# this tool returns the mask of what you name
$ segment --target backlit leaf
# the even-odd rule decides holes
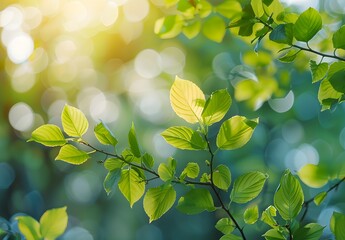
[[[262,0],[251,0],[251,5],[256,17],[260,18],[264,13],[263,4]]]
[[[230,195],[230,199],[234,202],[239,203],[246,203],[250,201],[259,195],[262,190],[263,187],[267,178],[268,177],[264,174],[260,172],[250,172],[240,176],[234,181],[234,185]]]
[[[20,231],[24,236],[26,239],[27,240],[34,240],[41,239],[42,237],[40,230],[40,224],[33,218],[29,216],[20,216],[16,218],[18,221],[18,227]]]
[[[198,0],[196,4],[196,6],[198,9],[198,13],[200,17],[201,18],[205,18],[210,15],[213,9],[213,6],[208,2],[210,1],[204,0]]]
[[[227,166],[223,165],[218,165],[214,170],[212,174],[212,177],[214,185],[220,189],[227,191],[231,183],[231,174],[230,170]]]
[[[139,145],[137,139],[134,124],[133,122],[130,130],[128,134],[128,139],[130,148],[135,157],[139,158],[141,157],[141,153],[139,147]]]
[[[286,239],[282,233],[277,229],[271,229],[267,231],[263,236],[264,236],[266,240],[286,240]]]
[[[286,220],[290,220],[296,217],[300,211],[302,207],[304,200],[304,195],[300,184],[298,180],[293,176],[288,169],[284,174],[281,179],[280,184],[274,196],[274,204],[282,218]]]
[[[301,51],[299,50],[293,49],[291,49],[287,51],[284,55],[279,58],[279,59],[281,62],[285,62],[290,63],[288,62],[293,62],[297,56]]]
[[[314,203],[318,206],[323,202],[327,195],[327,192],[323,191],[324,192],[321,192],[314,197]]]
[[[259,215],[258,206],[256,205],[254,205],[249,207],[245,210],[244,215],[244,219],[245,223],[250,224],[254,224],[258,219]]]
[[[319,101],[322,105],[322,110],[326,110],[331,108],[331,106],[339,101],[343,95],[343,94],[335,90],[327,78],[323,80],[322,81],[319,88],[318,95],[318,99]]]
[[[223,122],[220,128],[216,141],[218,148],[228,150],[236,149],[241,147],[247,143],[250,139],[259,120],[258,118],[250,120],[242,116],[235,116]]]
[[[212,197],[210,193],[207,189],[201,188],[199,189],[192,189],[179,199],[177,207],[178,210],[186,214],[197,214],[202,212],[206,210],[210,212],[216,210]]]
[[[321,80],[326,76],[328,69],[328,63],[323,63],[317,64],[314,60],[310,60],[310,69],[312,73],[312,81],[313,83],[317,82]]]
[[[186,121],[190,123],[195,123],[201,121],[201,114],[203,110],[205,103],[205,97],[203,93],[197,85],[190,81],[181,79],[176,76],[175,80],[171,88],[170,93],[170,101],[173,109],[177,115]]]
[[[235,235],[233,234],[227,234],[223,236],[218,240],[241,240],[244,238]]]
[[[117,158],[108,158],[104,163],[104,167],[109,171],[113,171],[121,168],[125,165],[124,161],[121,160]]]
[[[158,187],[152,188],[149,189],[146,194],[143,201],[144,210],[149,217],[151,222],[157,219],[158,219],[170,209],[173,205],[175,201],[176,197],[176,193],[172,185],[171,184],[165,185],[166,184],[163,185]]]
[[[28,141],[34,141],[49,147],[61,146],[66,145],[67,141],[63,135],[61,130],[58,126],[51,124],[46,124],[39,127],[35,130],[32,132],[32,136],[31,137]]]
[[[341,240],[345,239],[345,227],[344,229],[345,223],[345,215],[341,213],[335,212],[333,212],[330,223],[330,228],[334,235],[336,240]]]
[[[322,25],[322,20],[320,15],[318,11],[312,8],[309,8],[301,14],[298,18],[294,25],[294,37],[299,41],[307,42],[313,38],[320,29],[321,31]]]
[[[240,16],[241,12],[242,12],[242,8],[239,2],[235,0],[223,0],[225,1],[221,1],[218,5],[215,6],[215,11],[219,13],[225,17],[231,19],[235,17]]]
[[[141,198],[144,193],[145,189],[145,181],[140,177],[138,172],[131,168],[129,169],[124,169],[121,171],[121,175],[120,180],[118,185],[121,192],[125,197],[128,201],[130,205],[130,207]]]
[[[84,114],[78,109],[74,107],[70,106],[66,104],[63,109],[61,116],[62,125],[64,130],[66,134],[73,137],[77,137],[81,138],[86,132],[88,129],[89,124]]]
[[[187,25],[183,26],[182,31],[185,36],[189,39],[191,39],[197,36],[199,33],[201,29],[201,22],[199,21],[195,21],[193,22],[187,23]]]
[[[175,172],[176,168],[176,163],[175,159],[171,158],[168,158],[167,163],[161,163],[158,168],[158,173],[160,178],[164,181],[170,181],[174,179]]]
[[[87,153],[83,151],[78,149],[72,145],[71,144],[67,144],[63,146],[62,146],[58,154],[55,159],[56,160],[60,160],[71,164],[78,165],[82,164],[87,161],[90,157]]]
[[[158,19],[155,23],[154,30],[155,34],[157,34],[160,38],[165,39],[171,38],[175,37],[181,33],[184,21],[182,16],[176,15],[172,15],[162,18]]]
[[[230,218],[223,218],[221,219],[216,223],[215,228],[224,234],[229,234],[235,229],[235,225],[234,224]]]
[[[197,177],[198,177],[200,169],[198,164],[193,162],[188,162],[187,166],[184,169],[181,174],[181,176],[186,176],[193,179]]]
[[[221,17],[217,16],[212,16],[214,17],[209,17],[204,23],[202,27],[202,32],[207,38],[211,40],[219,43],[222,42],[226,32],[226,26],[224,21]]]
[[[203,139],[199,133],[190,128],[182,126],[178,126],[174,127],[171,127],[167,129],[163,132],[161,134],[166,141],[166,142],[175,147],[179,149],[192,150],[196,150],[205,149],[207,145],[206,141]]]
[[[277,211],[275,207],[271,205],[272,206],[267,207],[263,212],[260,220],[267,224],[273,228],[277,227],[278,225],[275,219],[273,218],[277,216],[276,211]]]
[[[298,171],[298,175],[302,181],[304,183],[309,186],[314,188],[318,188],[322,187],[328,183],[329,177],[328,169],[318,165],[310,164],[306,164]]]
[[[108,145],[116,146],[117,142],[118,143],[117,139],[113,136],[113,134],[107,127],[103,122],[101,122],[95,126],[94,131],[96,137],[101,144]]]
[[[68,216],[66,211],[67,207],[63,207],[61,208],[57,208],[48,210],[42,215],[40,219],[41,231],[42,237],[45,239],[54,239],[58,237],[63,234],[67,226],[68,220]]]
[[[296,231],[294,234],[294,240],[319,240],[321,237],[322,236],[324,227],[316,223],[309,223],[303,227],[296,230]]]
[[[154,165],[154,159],[150,154],[146,153],[142,156],[142,163],[149,168],[152,168]]]
[[[335,48],[345,49],[345,45],[344,41],[345,37],[345,25],[342,26],[334,33],[332,39],[334,49]]]

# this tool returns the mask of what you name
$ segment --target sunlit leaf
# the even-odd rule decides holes
[[[306,164],[298,171],[298,175],[302,181],[304,183],[309,186],[314,188],[318,188],[322,187],[328,183],[329,179],[329,174],[326,168],[323,167],[318,165],[310,164]]]
[[[211,40],[219,43],[222,42],[226,32],[226,26],[224,21],[221,17],[217,16],[213,16],[213,17],[208,18],[204,23],[202,27],[202,32],[207,38]]]
[[[151,222],[157,219],[158,219],[170,209],[173,205],[176,199],[176,193],[172,185],[168,183],[168,185],[165,184],[158,187],[152,188],[149,189],[146,194],[143,201],[144,210],[149,217]]]
[[[176,163],[175,159],[171,158],[168,158],[167,163],[161,163],[158,168],[158,173],[160,178],[164,181],[170,181],[174,179],[175,172],[176,168]]]
[[[258,206],[256,205],[255,205],[248,207],[245,211],[243,217],[244,215],[244,219],[245,223],[250,224],[254,224],[258,219],[259,215]]]
[[[188,162],[187,166],[184,169],[181,174],[181,177],[180,178],[184,176],[186,176],[193,179],[197,177],[198,177],[200,169],[198,164],[193,162]]]
[[[329,74],[328,77],[327,76],[329,82],[332,86],[337,92],[345,93],[345,69],[342,69],[332,74]]]
[[[279,43],[288,44],[292,44],[293,34],[293,24],[281,24],[274,28],[269,35],[269,39],[275,42]]]
[[[336,32],[334,32],[332,39],[334,49],[335,48],[345,49],[345,45],[344,41],[345,37],[345,25],[341,26]]]
[[[27,240],[34,240],[41,239],[42,237],[40,230],[40,224],[33,218],[29,216],[20,216],[16,218],[18,221],[18,227],[21,233],[22,234],[23,234],[26,239]]]
[[[139,158],[141,157],[141,153],[139,147],[139,145],[137,139],[134,124],[133,122],[130,130],[128,134],[128,140],[130,148],[135,157]]]
[[[345,239],[345,227],[344,229],[345,223],[345,215],[341,213],[335,212],[333,212],[330,223],[330,228],[334,235],[336,240],[341,240]]]
[[[279,226],[278,225],[275,219],[273,218],[277,216],[276,211],[277,211],[275,207],[271,205],[272,206],[267,207],[263,212],[260,220],[267,224],[273,228],[277,226]]]
[[[223,1],[222,1],[217,5],[214,8],[214,10],[222,15],[227,18],[231,19],[240,15],[242,11],[242,8],[239,2],[235,0],[225,0]]]
[[[335,90],[327,78],[323,80],[322,80],[319,88],[318,95],[318,99],[319,101],[322,105],[322,110],[326,110],[331,108],[331,106],[339,101],[343,95],[343,94]]]
[[[241,240],[244,238],[235,235],[233,234],[227,234],[223,236],[218,240]]]
[[[66,134],[73,137],[77,137],[81,138],[86,132],[88,129],[89,124],[84,114],[78,109],[74,107],[70,106],[66,104],[63,109],[61,116],[62,125],[64,130]]]
[[[189,39],[191,39],[197,36],[199,33],[201,29],[201,22],[199,21],[193,21],[195,22],[190,22],[186,24],[188,25],[183,26],[182,31],[185,36]]]
[[[321,31],[322,25],[322,20],[320,15],[318,11],[312,8],[309,8],[301,14],[298,18],[294,25],[294,30],[293,28],[294,33],[294,37],[299,41],[307,42],[313,38],[320,29]]]
[[[206,141],[203,139],[199,133],[190,128],[182,126],[177,126],[175,127],[171,127],[162,132],[161,134],[166,141],[166,142],[175,147],[179,149],[192,150],[196,150],[205,149],[207,145]]]
[[[181,79],[176,76],[175,80],[171,88],[170,93],[170,101],[173,109],[177,115],[186,121],[190,123],[195,123],[201,121],[201,114],[203,110],[205,102],[205,97],[203,93],[197,85],[190,81]]]
[[[266,240],[286,240],[286,239],[282,233],[277,229],[271,229],[267,231],[263,236],[264,236]]]
[[[67,142],[67,141],[63,135],[61,130],[58,126],[51,124],[46,124],[37,128],[37,129],[32,132],[32,136],[31,137],[28,141],[34,141],[49,147],[60,146],[64,146]]]
[[[175,37],[181,33],[184,21],[182,16],[176,15],[171,15],[159,19],[155,22],[154,31],[160,38],[165,39],[171,38]]]
[[[230,199],[234,202],[239,203],[246,203],[250,201],[259,195],[262,190],[263,187],[267,178],[268,177],[264,174],[260,172],[250,172],[240,176],[234,181],[234,185],[230,195]]]
[[[212,174],[212,177],[214,185],[220,189],[227,191],[231,183],[231,174],[230,170],[227,166],[223,165],[218,165],[214,170]]]
[[[264,0],[262,1],[266,4],[262,5],[264,6],[264,10],[265,12],[268,16],[272,16],[273,20],[279,23],[278,16],[285,11],[285,7],[284,6],[280,0]]]
[[[103,182],[103,187],[107,194],[108,195],[113,191],[115,184],[116,186],[116,181],[119,179],[121,171],[119,170],[121,169],[117,169],[115,170],[109,171],[106,176]]]
[[[142,156],[142,163],[149,168],[152,168],[154,164],[154,159],[150,154],[146,153]]]
[[[202,113],[203,122],[207,125],[209,126],[213,124],[214,123],[219,122],[225,115],[231,106],[232,100],[230,95],[226,89],[224,89],[213,92],[209,98],[206,102],[204,109]]]
[[[221,149],[230,150],[239,148],[246,144],[250,139],[259,120],[258,118],[250,120],[242,116],[235,116],[222,123],[216,141],[217,147]]]
[[[113,134],[103,122],[101,122],[95,126],[94,131],[95,135],[99,142],[105,145],[109,145],[116,146],[117,142],[118,143],[117,139],[113,136]]]
[[[121,171],[121,175],[120,180],[118,185],[121,192],[125,197],[128,201],[130,205],[130,207],[141,198],[144,193],[145,189],[145,181],[140,177],[138,172],[131,168],[129,169],[124,169]]]
[[[164,0],[164,2],[165,6],[169,7],[173,6],[179,2],[179,0]]]
[[[122,168],[123,167],[125,163],[121,160],[117,158],[108,158],[104,163],[104,167],[109,171],[111,171]]]
[[[196,5],[197,5],[199,16],[202,18],[205,18],[210,15],[213,9],[213,6],[208,2],[210,1],[204,0],[198,0]]]
[[[202,212],[206,210],[210,212],[215,210],[214,203],[212,197],[210,193],[207,189],[201,188],[199,189],[192,189],[179,199],[177,207],[178,210],[186,214],[197,214]]]
[[[293,62],[297,56],[301,51],[299,50],[293,49],[291,49],[287,51],[284,55],[279,58],[280,61],[283,62]]]
[[[281,178],[279,187],[274,195],[274,204],[282,218],[286,220],[290,220],[296,217],[300,211],[302,207],[304,200],[304,195],[300,184],[298,180],[293,176],[288,169]]]
[[[125,149],[122,151],[122,155],[126,162],[130,162],[141,163],[141,157],[136,157],[131,149]]]
[[[88,154],[88,153],[78,149],[72,145],[71,144],[67,144],[63,146],[62,146],[58,154],[55,159],[56,160],[60,160],[71,164],[78,165],[82,164],[87,161],[90,157]]]
[[[313,83],[317,82],[321,80],[326,76],[328,69],[328,63],[323,63],[317,64],[314,60],[310,60],[310,69],[312,73],[312,81]]]
[[[260,18],[264,13],[263,4],[262,0],[251,0],[251,5],[256,17]]]
[[[182,13],[183,16],[189,19],[189,18],[193,18],[195,13],[195,8],[190,1],[186,0],[180,0],[177,5],[177,10]]]
[[[321,192],[315,196],[313,202],[314,200],[314,203],[318,206],[323,202],[327,195],[327,192],[323,191],[324,192]]]
[[[222,218],[216,223],[215,228],[224,234],[229,234],[235,229],[235,225],[234,224],[230,218]]]
[[[294,233],[294,240],[319,240],[321,237],[322,236],[324,227],[316,223],[310,223],[299,229]]]
[[[41,216],[40,221],[41,228],[40,228],[42,236],[45,239],[54,239],[58,237],[63,234],[67,226],[68,220],[68,216],[66,211],[67,207],[63,207],[61,208],[57,208],[48,210]]]

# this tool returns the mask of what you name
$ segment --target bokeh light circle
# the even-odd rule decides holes
[[[12,127],[17,130],[22,132],[30,130],[33,124],[34,120],[34,114],[30,106],[25,103],[21,102],[19,102],[12,106],[9,112],[9,121]]]

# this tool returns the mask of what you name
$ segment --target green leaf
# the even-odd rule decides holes
[[[203,173],[201,177],[200,178],[200,182],[207,183],[205,182],[210,182],[210,174],[206,173]]]
[[[310,164],[306,164],[298,171],[298,175],[302,181],[304,183],[309,186],[314,188],[318,188],[322,187],[327,184],[329,180],[329,176],[328,169],[324,167],[318,165]]]
[[[71,144],[67,144],[63,146],[62,146],[58,154],[55,159],[55,160],[59,160],[75,165],[79,165],[85,163],[90,157],[87,153],[83,151],[78,149],[72,145]]]
[[[263,187],[267,178],[268,177],[264,174],[256,171],[257,172],[250,172],[242,175],[235,180],[233,188],[230,195],[230,199],[234,202],[239,203],[246,203],[250,201],[259,195],[262,190]]]
[[[328,69],[328,63],[324,63],[316,64],[316,62],[314,60],[310,60],[310,69],[312,73],[312,82],[314,83],[322,80],[326,76]]]
[[[73,137],[77,137],[81,138],[86,132],[88,130],[89,124],[84,114],[78,109],[74,107],[70,106],[66,104],[63,109],[61,116],[62,125],[64,130],[66,134]]]
[[[189,39],[191,39],[197,36],[199,33],[201,29],[201,22],[199,21],[191,21],[193,22],[188,22],[184,27],[183,25],[182,31],[185,36]]]
[[[170,7],[175,5],[180,1],[178,0],[164,0],[164,3],[166,7]]]
[[[120,180],[118,185],[121,192],[125,197],[128,201],[130,205],[130,207],[141,198],[144,193],[145,189],[145,181],[140,177],[138,172],[131,168],[129,169],[124,169],[121,171],[121,175]]]
[[[204,23],[202,27],[202,32],[207,38],[211,40],[219,43],[222,42],[226,32],[226,26],[224,21],[221,17],[217,16],[212,16],[214,17],[209,17]]]
[[[231,105],[232,101],[231,97],[226,89],[224,89],[213,92],[210,97],[206,102],[204,109],[202,113],[203,122],[207,125],[209,126],[213,124],[214,123],[219,122],[225,115],[229,109]]]
[[[289,23],[291,24],[281,24],[274,28],[269,35],[269,40],[279,43],[292,45],[293,35],[293,24]]]
[[[323,202],[327,195],[327,192],[323,191],[324,192],[321,192],[315,196],[313,202],[314,200],[314,203],[318,206]]]
[[[321,238],[323,231],[324,227],[316,223],[310,223],[299,229],[294,233],[294,240],[318,240]]]
[[[130,130],[128,134],[128,139],[130,148],[135,157],[139,158],[141,157],[141,153],[139,147],[139,146],[136,135],[134,123],[133,122]]]
[[[225,1],[221,1],[220,4],[219,4],[214,7],[214,10],[222,15],[227,18],[231,19],[233,18],[241,15],[242,9],[241,5],[238,1],[234,0],[223,0]]]
[[[113,191],[116,181],[119,179],[121,171],[119,170],[121,169],[117,169],[115,170],[109,171],[106,176],[103,183],[103,187],[107,194],[108,195]]]
[[[207,145],[206,141],[203,139],[199,133],[188,127],[180,126],[174,126],[176,127],[171,127],[162,132],[161,134],[165,141],[171,145],[179,149],[190,150],[197,150],[204,149],[208,146]]]
[[[280,184],[274,196],[274,205],[278,210],[282,218],[286,220],[290,220],[296,217],[300,211],[302,207],[304,200],[304,195],[300,184],[298,180],[293,176],[289,170],[286,170],[284,174],[281,179]]]
[[[113,134],[103,122],[100,123],[95,126],[94,131],[96,137],[101,144],[108,145],[116,146],[118,142],[116,138],[113,135]]]
[[[179,177],[184,179],[184,176],[186,176],[192,179],[196,178],[197,177],[198,177],[200,169],[198,164],[193,162],[188,162],[187,166],[184,169],[181,174],[181,177]]]
[[[318,99],[319,101],[322,105],[322,110],[325,110],[330,109],[331,106],[339,101],[343,95],[343,94],[335,90],[327,78],[323,80],[322,80],[319,88],[318,95]]]
[[[41,216],[40,221],[40,228],[42,236],[42,238],[47,239],[54,239],[58,237],[63,234],[67,226],[68,220],[68,216],[66,211],[67,207],[63,207],[61,208],[57,208],[48,210]]]
[[[66,145],[67,141],[64,137],[61,130],[58,126],[51,124],[46,124],[39,127],[35,130],[32,132],[32,136],[31,137],[28,141],[34,141],[49,147],[61,146]]]
[[[294,25],[294,30],[293,28],[294,33],[294,37],[299,41],[307,42],[313,38],[320,29],[321,31],[322,25],[322,20],[320,15],[318,11],[312,8],[309,8],[301,14],[298,18]]]
[[[151,168],[154,166],[154,159],[150,154],[146,153],[142,156],[142,162],[146,167]]]
[[[301,51],[299,50],[291,49],[289,50],[281,57],[278,59],[282,62],[287,62],[285,63],[293,62],[297,56]]]
[[[124,161],[121,160],[117,158],[108,158],[104,163],[104,167],[109,171],[113,171],[119,169],[120,169],[125,165]]]
[[[226,150],[231,150],[239,148],[246,144],[250,139],[256,126],[257,126],[259,120],[258,118],[250,120],[242,116],[235,116],[223,122],[220,128],[219,132],[217,136],[216,143],[218,148]]]
[[[123,158],[128,162],[142,163],[141,162],[141,157],[136,157],[132,151],[131,149],[124,149],[122,153]]]
[[[260,220],[267,224],[273,228],[277,227],[278,225],[275,219],[274,218],[276,215],[276,211],[277,211],[275,207],[271,205],[272,206],[267,207],[263,212]]]
[[[166,181],[170,181],[174,179],[175,172],[176,168],[176,163],[175,159],[171,158],[168,158],[167,163],[161,163],[158,168],[158,172],[159,176],[162,180],[166,182]]]
[[[209,191],[206,189],[200,188],[202,189],[193,189],[188,192],[182,197],[180,198],[178,202],[177,209],[183,213],[188,214],[197,214],[202,212],[206,210],[210,212],[216,210],[212,197]]]
[[[170,101],[173,109],[176,114],[180,117],[186,121],[190,123],[194,123],[201,122],[201,114],[203,110],[205,103],[205,97],[203,93],[197,85],[190,81],[181,79],[176,76],[175,80],[171,88],[170,93]]]
[[[204,0],[198,0],[196,6],[197,10],[198,8],[198,13],[200,17],[201,18],[205,18],[210,15],[213,9],[213,7],[208,1]]]
[[[334,49],[335,48],[345,49],[345,45],[344,41],[345,37],[345,25],[342,26],[334,33],[332,39]]]
[[[252,35],[253,31],[253,27],[255,23],[253,20],[254,18],[255,20],[255,15],[252,8],[250,4],[246,4],[243,9],[241,13],[241,18],[235,21],[230,23],[228,27],[229,28],[239,27],[238,35],[243,36],[248,36]]]
[[[251,4],[253,11],[254,12],[256,17],[260,18],[264,13],[263,4],[262,0],[251,0]]]
[[[337,92],[345,93],[345,69],[342,69],[336,72],[331,75],[329,73],[328,77],[328,80],[329,82],[332,86]]]
[[[237,236],[232,234],[227,234],[223,236],[218,240],[242,240],[242,237]]]
[[[155,188],[150,188],[145,195],[143,203],[144,209],[146,213],[149,217],[150,219],[150,223],[153,221],[158,219],[170,209],[173,205],[176,199],[176,193],[172,185],[170,184],[164,184],[160,186]]]
[[[254,205],[249,207],[245,210],[244,215],[244,219],[245,223],[250,224],[254,224],[258,219],[259,215],[258,206],[256,205]]]
[[[337,212],[333,212],[330,223],[330,228],[334,235],[336,240],[341,240],[345,239],[345,227],[344,229],[345,223],[345,215]]]
[[[34,240],[41,239],[42,237],[40,230],[40,224],[33,218],[29,216],[20,216],[16,218],[18,221],[18,227],[20,231],[24,236],[26,239],[27,240]]]
[[[172,15],[162,18],[158,19],[155,23],[154,30],[155,34],[157,34],[160,38],[165,39],[171,38],[175,37],[181,33],[184,22],[183,17],[178,15]]]
[[[230,170],[227,166],[223,165],[218,165],[214,170],[212,174],[212,177],[214,185],[220,189],[227,191],[231,183],[231,174]]]
[[[230,218],[222,218],[216,223],[215,228],[224,234],[229,234],[235,229],[235,225],[234,224]]]
[[[282,233],[277,229],[271,229],[267,231],[263,236],[264,236],[266,240],[286,240],[286,239]]]
[[[195,13],[195,7],[187,0],[180,0],[177,5],[177,10],[181,12],[182,13],[184,17],[189,18],[193,18]]]

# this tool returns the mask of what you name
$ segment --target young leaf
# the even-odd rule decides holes
[[[330,109],[332,105],[338,102],[342,98],[343,94],[335,90],[327,78],[325,78],[321,83],[319,88],[318,95],[318,99],[319,101],[322,105],[322,111],[325,110]]]
[[[84,114],[78,109],[74,107],[70,106],[66,104],[63,109],[61,116],[62,125],[64,130],[66,134],[73,137],[77,137],[81,138],[86,132],[88,129],[89,124]]]
[[[78,165],[82,164],[87,161],[90,157],[87,153],[83,151],[78,149],[72,145],[71,144],[67,144],[63,146],[62,146],[58,154],[55,159],[56,160],[60,160],[74,165]]]
[[[131,149],[124,149],[122,153],[123,158],[128,162],[133,162],[141,164],[139,163],[141,163],[141,159],[140,157],[136,157]]]
[[[300,184],[298,180],[293,176],[289,170],[287,170],[282,177],[280,183],[276,192],[274,195],[274,205],[278,210],[282,218],[286,220],[290,220],[296,217],[300,211],[302,207],[304,200],[304,195]]]
[[[286,240],[285,236],[277,229],[271,229],[267,231],[263,236],[264,236],[266,240]]]
[[[276,215],[276,211],[277,211],[275,207],[273,206],[268,206],[263,212],[260,220],[267,224],[273,228],[277,227],[278,225],[275,219],[274,218]]]
[[[130,207],[141,198],[144,193],[145,189],[145,181],[140,177],[138,172],[134,169],[130,168],[128,169],[124,169],[121,171],[121,175],[120,180],[118,185],[121,192],[125,197],[128,201],[130,205]]]
[[[29,216],[20,216],[16,218],[18,221],[18,227],[20,231],[24,236],[27,240],[34,240],[41,239],[42,237],[40,230],[40,224],[33,218]]]
[[[46,124],[39,127],[35,130],[32,132],[32,136],[31,137],[28,141],[34,141],[49,147],[61,146],[66,145],[67,141],[64,137],[61,130],[58,126],[51,124]]]
[[[172,15],[162,18],[158,19],[155,23],[154,30],[155,34],[157,34],[160,38],[165,39],[171,38],[175,37],[180,34],[181,31],[184,23],[184,20],[182,16],[178,15]]]
[[[215,228],[224,234],[229,234],[235,229],[235,225],[234,224],[230,218],[223,218],[221,219],[216,223]]]
[[[244,238],[231,234],[227,234],[223,236],[218,240],[241,240]]]
[[[305,165],[298,171],[298,175],[302,182],[309,186],[314,188],[318,188],[322,187],[328,183],[329,179],[329,174],[327,170],[328,169],[321,166],[312,164],[309,164],[311,163]]]
[[[116,170],[109,171],[106,176],[103,183],[103,187],[107,194],[108,196],[113,191],[116,181],[119,179],[121,171],[120,169],[116,169]]]
[[[303,227],[296,230],[296,231],[294,234],[294,240],[318,240],[321,238],[323,231],[324,227],[316,223],[309,223]]]
[[[141,157],[141,153],[139,147],[139,146],[136,135],[134,123],[133,122],[130,130],[128,134],[128,139],[130,148],[135,157],[139,158]]]
[[[142,156],[142,162],[146,167],[151,168],[153,167],[154,163],[154,159],[150,154],[146,153]]]
[[[153,221],[158,219],[170,209],[173,205],[176,199],[176,193],[172,185],[170,184],[164,184],[160,186],[155,188],[150,188],[147,192],[144,198],[143,203],[144,209],[146,213],[149,217],[150,219],[150,223]]]
[[[246,203],[257,197],[262,190],[262,189],[267,178],[268,177],[264,174],[260,172],[250,172],[245,174],[244,174],[239,177],[235,180],[233,188],[230,195],[230,199],[234,202],[239,203]]]
[[[264,13],[263,4],[262,0],[251,0],[251,5],[256,17],[260,18]]]
[[[198,177],[200,169],[198,164],[193,162],[188,162],[187,166],[184,169],[181,174],[181,176],[186,176],[192,179],[196,178],[197,177]]]
[[[196,150],[205,149],[207,145],[206,141],[201,137],[199,133],[188,127],[180,126],[174,126],[176,127],[171,127],[162,132],[161,134],[165,141],[171,145],[179,149],[190,150]]]
[[[313,202],[314,200],[314,203],[318,206],[323,202],[327,195],[327,192],[323,191],[324,192],[321,192],[315,196]]]
[[[51,209],[46,211],[41,217],[40,220],[40,228],[42,236],[42,238],[47,239],[54,239],[58,237],[63,234],[67,226],[68,220],[68,216],[66,212],[67,207],[63,207],[61,208]]]
[[[315,64],[317,63],[313,60],[310,60],[310,69],[312,73],[312,81],[313,83],[317,82],[321,80],[326,76],[328,69],[328,63],[323,62],[325,63]]]
[[[278,59],[282,62],[287,62],[285,63],[293,62],[297,56],[301,51],[299,50],[291,49],[289,50],[281,57]]]
[[[104,167],[109,171],[113,171],[115,170],[120,169],[126,164],[123,161],[117,158],[108,158],[104,163]]]
[[[320,29],[321,31],[322,25],[322,20],[320,15],[318,11],[310,7],[300,15],[294,25],[293,33],[294,31],[294,36],[298,41],[307,42],[313,38]]]
[[[116,138],[113,135],[113,134],[102,121],[101,123],[97,124],[94,130],[95,135],[99,142],[104,145],[111,145],[115,147],[116,146],[118,142]]]
[[[186,214],[197,214],[202,212],[206,210],[210,212],[216,210],[212,197],[210,193],[207,189],[201,188],[199,189],[193,189],[188,192],[182,197],[179,199],[177,207],[178,210]]]
[[[219,4],[214,7],[214,10],[222,15],[227,18],[232,19],[235,17],[240,16],[242,11],[242,8],[239,2],[235,0],[223,0],[225,1],[221,1],[220,4]]]
[[[164,181],[168,181],[173,180],[175,173],[176,167],[176,163],[175,159],[171,158],[168,158],[167,163],[161,163],[158,168],[158,173],[160,178]]]
[[[291,24],[281,24],[274,28],[269,35],[269,39],[272,41],[279,43],[286,44],[292,44],[293,36],[293,24],[289,23]]]
[[[231,97],[226,89],[224,89],[213,92],[210,97],[206,102],[204,109],[202,113],[203,122],[207,125],[209,126],[213,124],[214,123],[219,122],[225,115],[229,109],[231,105],[232,101]]]
[[[332,39],[334,49],[335,48],[345,49],[345,45],[344,41],[345,37],[345,25],[344,25],[339,28],[341,29],[339,29],[334,33]]]
[[[330,228],[334,235],[336,240],[341,240],[345,239],[345,227],[344,229],[345,223],[345,215],[337,212],[333,212],[330,223]]]
[[[205,97],[203,93],[199,87],[192,82],[187,80],[183,80],[176,76],[175,80],[171,88],[170,93],[170,99],[171,105],[175,113],[180,117],[186,121],[190,123],[195,123],[201,121],[201,114],[203,110],[205,102]]]
[[[250,139],[252,135],[254,130],[258,123],[258,118],[250,120],[242,116],[235,116],[223,122],[220,128],[219,132],[217,136],[216,143],[218,148],[226,150],[231,150],[239,148],[246,144]]]
[[[212,174],[212,178],[214,185],[220,189],[227,191],[231,183],[231,174],[230,170],[227,166],[223,165],[218,165],[214,170]]]
[[[254,224],[258,219],[259,215],[258,206],[256,205],[252,206],[251,206],[246,209],[244,213],[244,219],[245,223],[250,224]]]
[[[207,38],[211,40],[219,43],[222,42],[226,32],[226,26],[224,21],[221,17],[217,16],[212,16],[214,17],[209,17],[204,23],[202,28],[202,32]]]
[[[191,22],[187,24],[189,25],[183,26],[182,31],[185,36],[189,39],[191,39],[195,37],[199,34],[201,27],[201,22],[197,20],[198,21]]]

